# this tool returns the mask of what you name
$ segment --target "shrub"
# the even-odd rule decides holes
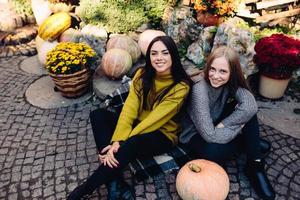
[[[18,14],[25,15],[23,14],[29,15],[33,15],[33,13],[31,5],[31,1],[29,0],[11,0],[11,4],[16,13]]]
[[[163,13],[165,9],[168,5],[174,5],[178,0],[81,0],[80,5],[77,11],[83,22],[87,24],[100,25],[104,27],[108,32],[121,33],[128,32],[134,30],[144,23],[149,22],[156,26],[158,25],[162,17]]]
[[[272,28],[268,28],[260,29],[260,27],[258,26],[250,25],[246,22],[244,21],[240,21],[237,23],[237,27],[240,28],[248,30],[253,34],[254,40],[256,42],[260,39],[264,37],[270,36],[270,35],[278,33],[283,33],[289,35],[296,35],[296,31],[295,29],[291,29],[284,27],[279,26]]]

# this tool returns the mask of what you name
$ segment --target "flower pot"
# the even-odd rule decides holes
[[[55,84],[56,88],[61,94],[62,96],[71,98],[78,97],[84,94],[88,91],[90,84],[90,71],[86,68],[83,69],[73,74],[59,74],[49,73],[50,76],[53,80]]]
[[[210,14],[211,13],[207,13],[197,12],[197,16],[196,18],[198,23],[203,25],[206,26],[218,26],[221,22],[221,18],[219,16]]]
[[[271,99],[278,99],[282,97],[288,85],[290,79],[274,79],[261,75],[260,77],[259,92],[261,96]]]

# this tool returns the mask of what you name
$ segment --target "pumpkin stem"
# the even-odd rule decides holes
[[[189,163],[188,166],[190,170],[196,173],[199,173],[201,170],[201,168],[197,165],[193,163]]]

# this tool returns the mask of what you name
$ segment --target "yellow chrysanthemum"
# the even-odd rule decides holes
[[[54,73],[59,73],[63,74],[77,71],[81,69],[77,67],[82,65],[82,69],[91,59],[92,58],[96,56],[96,52],[89,46],[87,44],[79,43],[67,42],[63,42],[61,43],[60,43],[52,50],[46,55],[46,69],[51,72]]]

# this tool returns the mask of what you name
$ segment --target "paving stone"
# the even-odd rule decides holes
[[[16,193],[18,199],[30,200],[37,199],[65,199],[68,193],[87,178],[99,166],[96,154],[96,148],[89,119],[90,111],[96,109],[100,103],[100,99],[86,99],[77,103],[51,108],[42,108],[32,105],[24,95],[28,87],[42,76],[35,73],[29,73],[19,69],[21,65],[27,65],[29,57],[20,56],[7,59],[1,59],[0,70],[0,102],[0,184],[0,199],[14,198]],[[267,165],[267,173],[276,191],[278,200],[287,199],[299,199],[299,193],[300,177],[299,173],[300,159],[300,140],[284,134],[269,126],[260,125],[262,137],[272,142],[272,149],[266,159]],[[125,169],[124,176],[125,180],[135,188],[137,199],[181,199],[176,192],[175,180],[177,172],[159,175],[149,179],[137,182],[130,169]],[[243,171],[246,159],[242,156],[235,160],[229,161],[226,165],[226,170],[229,175],[231,183],[229,195],[227,199],[231,200],[236,199],[259,200]],[[108,194],[104,185],[93,194],[92,199],[106,199]],[[46,92],[41,87],[40,91]]]
[[[9,194],[8,197],[8,199],[17,199],[18,195],[19,194]]]
[[[158,199],[157,195],[154,193],[146,193],[146,199],[149,200],[154,200]]]

